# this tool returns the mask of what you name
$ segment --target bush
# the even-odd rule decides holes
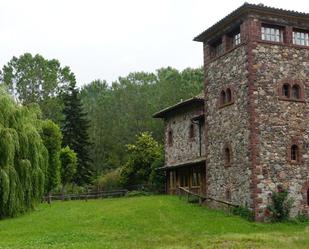
[[[136,190],[128,192],[127,192],[125,196],[128,197],[133,197],[146,196],[150,196],[151,194],[150,192],[142,191],[134,191]]]
[[[247,207],[243,207],[239,206],[240,207],[233,207],[231,210],[232,214],[237,215],[250,221],[253,221],[254,219],[254,212],[248,208]]]
[[[95,186],[98,191],[112,190],[114,189],[121,188],[120,179],[120,170],[118,169],[115,170],[110,172],[98,178],[95,182]]]
[[[290,211],[292,206],[293,200],[288,198],[288,191],[281,186],[279,184],[277,192],[272,192],[272,203],[267,207],[266,211],[267,215],[270,220],[270,221],[277,222],[287,220],[289,217]]]

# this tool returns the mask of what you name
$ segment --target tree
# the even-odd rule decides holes
[[[76,171],[77,163],[77,158],[76,153],[67,146],[66,147],[61,149],[60,153],[61,169],[61,175],[62,189],[62,193],[64,193],[65,187],[68,184],[72,182],[74,175]]]
[[[203,72],[202,68],[193,69],[189,68],[179,71],[170,67],[166,68],[162,68],[153,73],[141,72],[134,72],[125,77],[121,77],[116,81],[109,85],[104,81],[96,80],[83,87],[81,93],[81,98],[88,116],[90,122],[89,133],[90,139],[93,143],[93,149],[89,152],[92,159],[97,173],[103,175],[118,168],[126,163],[128,155],[127,149],[125,145],[135,143],[136,135],[149,130],[156,141],[163,141],[163,129],[164,125],[162,120],[152,118],[152,115],[159,110],[183,100],[194,96],[202,92],[203,88]]]
[[[24,105],[27,105],[31,103],[38,103],[41,109],[43,117],[52,120],[58,124],[62,118],[62,111],[63,105],[60,96],[62,92],[66,90],[68,86],[71,82],[75,82],[75,75],[71,72],[69,67],[62,67],[57,59],[48,60],[38,54],[33,57],[30,53],[26,53],[17,58],[14,56],[7,64],[3,66],[0,76],[2,83],[10,89],[10,91],[16,100]]]
[[[60,184],[60,172],[61,168],[60,155],[62,136],[59,126],[50,120],[47,120],[43,122],[42,129],[42,137],[44,144],[47,149],[49,157],[48,160],[48,165],[45,184],[45,189],[46,193],[50,194],[50,192]]]
[[[86,117],[87,115],[84,111],[79,95],[79,92],[74,83],[69,86],[68,92],[64,94],[64,107],[63,111],[64,115],[64,119],[62,127],[63,137],[63,146],[69,146],[77,155],[78,160],[76,173],[74,178],[74,182],[79,185],[91,184],[93,176],[93,170],[88,150],[90,145],[89,138],[88,134],[89,122]]]
[[[33,107],[24,107],[16,104],[10,96],[0,87],[0,179],[0,218],[16,216],[18,214],[32,209],[37,202],[41,201],[43,195],[45,175],[48,163],[48,153],[43,143],[39,133],[41,126],[41,120],[38,119],[39,113],[37,108]]]
[[[124,186],[136,185],[141,184],[148,184],[152,182],[155,178],[154,174],[158,174],[157,169],[164,165],[159,165],[158,162],[162,162],[163,148],[157,141],[155,141],[149,132],[144,132],[137,136],[136,143],[127,145],[128,153],[128,160],[122,169],[121,174],[121,181]]]

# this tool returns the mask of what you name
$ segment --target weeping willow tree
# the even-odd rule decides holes
[[[12,98],[8,95],[4,89],[0,88],[0,218],[7,217],[11,217],[24,212],[33,208],[36,203],[41,200],[44,190],[44,184],[46,172],[48,165],[48,152],[43,143],[40,134],[41,121],[38,117],[39,113],[38,109],[33,107],[24,107],[15,103]]]

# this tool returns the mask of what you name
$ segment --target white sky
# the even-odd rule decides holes
[[[49,59],[54,58],[58,59],[63,66],[68,65],[77,77],[78,85],[82,85],[96,79],[106,79],[109,83],[121,76],[126,76],[129,72],[138,71],[153,71],[161,67],[171,66],[181,70],[187,67],[197,67],[202,65],[202,44],[191,41],[194,37],[244,3],[244,0],[123,0],[0,0],[0,68],[14,56],[18,56],[26,52],[34,54],[38,53]],[[309,12],[309,0],[256,0],[249,3],[264,3],[265,5],[305,12]]]

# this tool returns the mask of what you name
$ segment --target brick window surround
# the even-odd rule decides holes
[[[298,138],[293,138],[289,144],[287,148],[287,159],[288,163],[293,164],[302,164],[303,160],[302,155],[302,147],[300,143]]]
[[[222,88],[219,94],[218,104],[219,108],[224,108],[222,107],[228,106],[234,103],[234,92],[232,87],[227,87],[223,89]]]
[[[291,79],[289,80],[286,79],[279,84],[278,90],[279,100],[295,102],[305,102],[304,87],[304,86],[300,81]]]

